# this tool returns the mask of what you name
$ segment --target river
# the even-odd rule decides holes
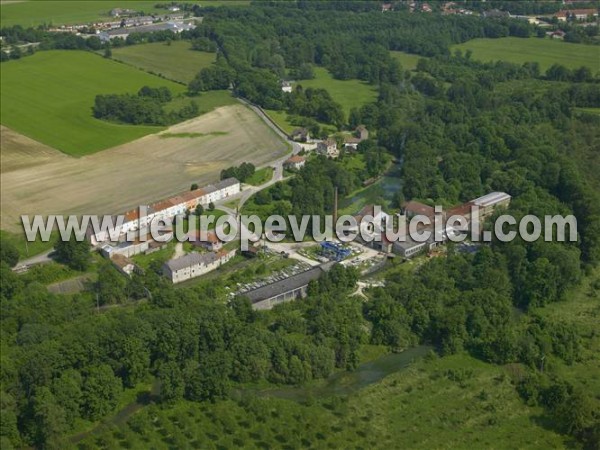
[[[340,371],[335,373],[322,383],[315,386],[283,387],[258,390],[248,389],[244,392],[252,392],[259,396],[283,398],[302,402],[312,398],[321,398],[333,395],[346,395],[351,394],[363,388],[380,381],[388,375],[404,370],[409,367],[411,363],[425,356],[433,348],[429,346],[417,346],[399,353],[391,353],[360,365],[353,371]]]

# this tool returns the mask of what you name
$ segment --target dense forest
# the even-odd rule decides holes
[[[600,108],[598,76],[586,69],[569,70],[557,64],[542,74],[537,64],[481,63],[462,53],[451,54],[448,46],[477,37],[533,36],[536,29],[524,22],[469,17],[380,12],[378,2],[255,3],[251,8],[208,8],[203,25],[188,36],[207,47],[206,38],[218,48],[217,64],[200,72],[189,89],[196,91],[233,87],[235,93],[267,108],[279,109],[342,127],[365,124],[373,137],[359,146],[358,153],[368,162],[367,170],[358,174],[327,158],[313,158],[292,179],[260,192],[253,201],[283,215],[320,214],[331,212],[334,188],[343,197],[357,189],[366,177],[380,175],[384,153],[402,161],[403,197],[450,206],[497,189],[513,196],[509,212],[518,218],[528,214],[576,214],[580,239],[576,242],[494,242],[473,254],[459,253],[450,245],[447,257],[428,260],[412,272],[389,271],[383,288],[371,289],[368,303],[350,295],[358,277],[354,271],[337,266],[310,287],[307,301],[287,303],[267,312],[255,312],[244,297],[226,301],[227,294],[217,281],[186,289],[173,289],[160,275],[160,265],[153,265],[144,273],[127,280],[109,265],[98,268],[98,278],[83,294],[65,295],[49,294],[41,277],[13,274],[14,252],[3,244],[1,297],[2,317],[2,426],[0,430],[2,449],[27,445],[59,449],[80,419],[95,421],[113,413],[125,389],[149,379],[159,385],[159,401],[166,409],[181,399],[202,402],[228,397],[232,386],[242,383],[300,384],[356,367],[362,344],[386,345],[395,352],[423,343],[432,345],[443,356],[463,352],[488,363],[518,365],[522,370],[512,383],[525,403],[543,407],[545,426],[574,437],[573,446],[596,450],[600,441],[600,400],[564,378],[545,358],[569,365],[581,360],[587,336],[569,323],[548,323],[538,312],[552,303],[569,301],[567,293],[600,262],[600,196],[585,156],[598,150],[600,119],[583,108]],[[378,87],[378,99],[342,117],[326,91],[305,89],[284,98],[279,81],[287,70],[308,72],[313,65],[324,66],[338,79],[359,78]],[[392,49],[423,55],[415,71],[406,71],[389,55]],[[232,167],[223,176],[239,175],[248,168]],[[138,103],[145,94],[126,97]],[[74,249],[65,244],[61,250],[66,255]],[[97,305],[121,305],[98,311]],[[524,14],[531,7],[518,3]],[[537,1],[536,8],[553,8]],[[508,2],[491,2],[500,8]]]

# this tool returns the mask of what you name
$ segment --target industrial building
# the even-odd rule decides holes
[[[329,271],[336,262],[329,262],[279,281],[254,289],[243,294],[246,297],[250,299],[254,309],[269,309],[278,304],[296,299],[303,298],[306,296],[307,288],[310,282],[316,280],[325,272]]]

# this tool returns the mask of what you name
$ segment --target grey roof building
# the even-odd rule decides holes
[[[308,285],[311,281],[316,280],[325,272],[329,271],[336,262],[332,261],[321,265],[279,281],[263,286],[242,294],[244,296],[249,298],[253,305],[253,309],[270,309],[277,304],[296,299],[305,297]]]
[[[169,260],[165,264],[171,271],[175,272],[192,266],[199,265],[205,265],[210,264],[217,260],[217,254],[212,252],[208,253],[198,253],[194,252],[181,257],[176,259]]]
[[[237,179],[232,177],[233,178],[229,178],[219,181],[215,186],[218,190],[233,186],[240,183]]]

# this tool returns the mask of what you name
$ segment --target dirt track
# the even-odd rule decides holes
[[[261,166],[283,156],[289,151],[285,143],[248,108],[241,105],[223,107],[197,118],[171,127],[163,133],[195,133],[194,137],[175,137],[161,138],[157,135],[150,135],[129,143],[82,158],[73,158],[3,127],[1,131],[1,229],[18,232],[21,214],[113,214],[186,190],[193,182],[201,185],[216,181],[223,168],[245,161]]]

